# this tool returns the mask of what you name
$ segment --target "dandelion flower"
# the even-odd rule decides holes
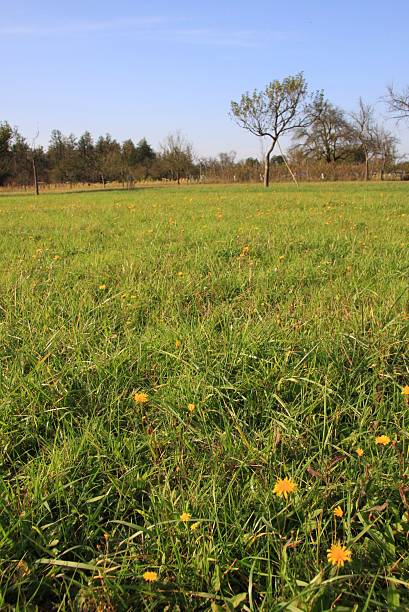
[[[179,349],[181,345],[181,341],[177,339],[175,342],[175,348],[178,349]]]
[[[147,394],[143,392],[138,392],[134,394],[133,398],[135,403],[142,404],[147,403],[149,398]]]
[[[192,413],[195,409],[195,404],[191,403],[189,403],[187,407],[188,411]]]
[[[151,571],[145,571],[143,575],[143,579],[147,582],[153,582],[157,581],[158,577],[158,576],[157,572]]]
[[[194,522],[196,523],[192,523],[191,528],[190,526],[191,531],[196,531],[200,525],[200,523],[198,522]]]
[[[390,437],[386,435],[382,435],[375,438],[375,442],[380,445],[384,445],[385,446],[389,444],[390,442]]]
[[[344,513],[341,507],[339,506],[338,506],[334,509],[333,513],[335,517],[342,518],[344,514]]]
[[[187,512],[183,512],[180,516],[180,520],[185,523],[189,521],[191,517],[191,514]]]
[[[327,550],[327,556],[328,560],[331,564],[335,566],[342,567],[345,562],[351,562],[352,552],[344,546],[335,542],[331,547],[331,548]]]
[[[101,290],[105,290],[106,288],[106,284],[102,284],[100,285],[99,285],[98,289]]]
[[[402,395],[407,396],[409,396],[409,385],[405,385],[402,389]]]
[[[364,453],[363,449],[359,447],[356,451],[356,452],[358,456],[358,457],[362,457]]]
[[[284,496],[287,500],[288,494],[293,493],[297,488],[295,483],[287,477],[283,479],[278,478],[274,487],[273,492],[278,496]]]

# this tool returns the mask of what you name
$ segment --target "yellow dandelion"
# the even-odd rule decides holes
[[[177,275],[180,277],[183,276],[183,272],[182,271],[178,271]]]
[[[185,523],[189,521],[191,517],[191,514],[187,512],[183,512],[180,516],[180,520]]]
[[[391,441],[389,436],[385,435],[380,435],[382,436],[377,436],[375,439],[376,444],[387,446],[390,442]]]
[[[341,507],[339,506],[338,506],[334,509],[333,513],[335,517],[342,518],[344,514],[344,513]]]
[[[296,484],[290,479],[287,477],[283,479],[278,478],[274,487],[273,492],[278,496],[284,496],[286,499],[288,496],[288,494],[295,492],[296,488]]]
[[[402,395],[407,396],[409,396],[409,385],[405,385],[402,389]]]
[[[331,548],[327,550],[327,556],[328,560],[331,564],[335,566],[342,567],[345,562],[351,562],[352,552],[344,546],[338,543],[333,543]]]
[[[98,289],[101,290],[105,290],[106,288],[106,284],[102,284],[100,285],[99,285]]]
[[[191,403],[189,403],[187,407],[188,411],[192,413],[195,409],[195,404]]]
[[[158,577],[158,576],[157,572],[151,571],[145,571],[143,575],[143,579],[147,582],[153,582],[157,581]]]
[[[138,392],[134,394],[133,399],[135,403],[142,404],[147,403],[149,399],[147,394],[143,392]]]
[[[191,524],[190,528],[192,531],[196,531],[200,525],[200,523],[198,522],[194,522],[196,523],[192,523],[192,526]]]
[[[362,457],[364,454],[364,453],[363,449],[359,447],[360,448],[357,448],[356,452],[358,456],[358,457]]]
[[[181,341],[177,339],[175,342],[175,348],[178,349],[181,347]]]

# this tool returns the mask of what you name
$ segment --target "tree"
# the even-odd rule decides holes
[[[306,108],[306,114],[309,119],[309,126],[303,127],[296,130],[293,138],[302,142],[295,147],[301,149],[306,156],[318,160],[323,159],[328,163],[335,162],[346,158],[350,151],[350,128],[344,112],[341,108],[335,106],[325,99],[323,93],[319,93],[315,98]]]
[[[150,146],[145,138],[142,138],[137,144],[135,151],[135,162],[138,167],[142,170],[143,177],[141,178],[146,179],[148,176],[151,168],[156,158],[156,154],[152,147]]]
[[[121,151],[123,168],[123,180],[126,180],[128,188],[130,183],[134,180],[135,176],[135,169],[137,164],[136,155],[136,148],[134,142],[130,139],[128,139],[122,143]]]
[[[122,166],[121,147],[119,143],[108,134],[104,137],[100,137],[97,142],[95,147],[98,172],[104,187],[107,180],[108,181],[120,180],[122,171]]]
[[[386,100],[389,108],[389,111],[394,114],[395,118],[399,120],[405,119],[409,119],[409,86],[400,91],[398,91],[391,86],[389,86]]]
[[[384,178],[385,170],[387,166],[392,166],[396,163],[397,153],[397,146],[398,140],[391,132],[386,130],[383,126],[376,126],[374,130],[373,137],[374,148],[375,154],[380,163],[380,176],[382,181]]]
[[[89,131],[85,131],[80,137],[77,142],[77,179],[81,182],[95,182],[97,173],[96,164],[96,154],[93,139]]]
[[[75,182],[78,178],[78,155],[76,139],[74,135],[64,136],[60,130],[52,130],[50,142],[48,150],[48,155],[51,168],[51,180],[57,182]]]
[[[376,136],[375,136],[377,128],[374,117],[374,111],[372,106],[363,102],[362,98],[360,98],[358,111],[351,114],[352,123],[351,124],[351,137],[356,140],[356,142],[362,151],[365,159],[365,179],[367,182],[370,178],[369,171],[369,162],[371,157],[376,153],[377,149]]]
[[[2,122],[0,125],[0,185],[6,184],[7,179],[11,176],[12,168],[12,155],[11,148],[13,136],[13,130],[8,122]]]
[[[238,125],[259,137],[268,137],[272,140],[265,155],[264,176],[264,186],[269,187],[270,159],[271,155],[280,137],[288,131],[308,126],[310,119],[304,114],[304,104],[307,93],[307,85],[302,72],[296,75],[285,77],[283,81],[275,80],[268,84],[263,91],[254,90],[252,94],[247,93],[243,94],[239,102],[231,101],[231,115]]]
[[[162,159],[172,178],[176,178],[178,185],[180,181],[181,176],[188,176],[193,168],[193,150],[192,145],[179,131],[173,134],[169,134],[165,141],[161,146],[162,150]]]

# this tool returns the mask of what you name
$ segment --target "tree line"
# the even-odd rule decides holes
[[[369,180],[374,169],[383,180],[385,172],[397,169],[397,137],[376,119],[374,107],[360,99],[355,112],[347,112],[327,99],[322,91],[309,93],[303,73],[268,83],[264,90],[244,93],[239,101],[231,101],[231,116],[238,125],[268,143],[262,163],[256,157],[237,161],[235,152],[220,153],[217,157],[200,158],[195,155],[192,144],[179,132],[169,135],[156,152],[144,137],[135,144],[131,138],[121,143],[108,134],[95,140],[87,130],[78,138],[72,134],[66,136],[59,130],[53,130],[47,149],[30,142],[6,121],[0,122],[0,186],[9,185],[27,186],[40,183],[96,183],[121,182],[128,187],[136,181],[168,179],[178,181],[188,178],[197,180],[250,181],[264,180],[265,186],[269,186],[271,171],[275,178],[290,174],[308,178],[362,178]],[[409,118],[409,87],[401,92],[389,87],[385,100],[392,117],[399,121]],[[292,144],[284,156],[279,141],[285,135],[290,135]]]
[[[47,148],[30,143],[20,133],[17,128],[13,128],[8,122],[1,122],[0,127],[0,185],[31,185],[33,181],[33,163],[39,181],[45,183],[100,183],[104,186],[107,182],[118,181],[128,184],[141,180],[166,178],[178,181],[194,172],[194,155],[192,145],[179,133],[169,135],[161,146],[161,150],[157,153],[144,137],[136,145],[131,138],[120,143],[109,134],[99,137],[95,142],[88,130],[77,139],[73,134],[66,136],[59,130],[53,130]]]

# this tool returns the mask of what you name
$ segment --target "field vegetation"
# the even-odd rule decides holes
[[[0,609],[5,610],[264,610],[401,610],[409,608],[408,355],[408,186],[403,183],[325,183],[300,186],[279,184],[266,191],[259,185],[193,186],[31,196],[0,194],[0,338]]]

